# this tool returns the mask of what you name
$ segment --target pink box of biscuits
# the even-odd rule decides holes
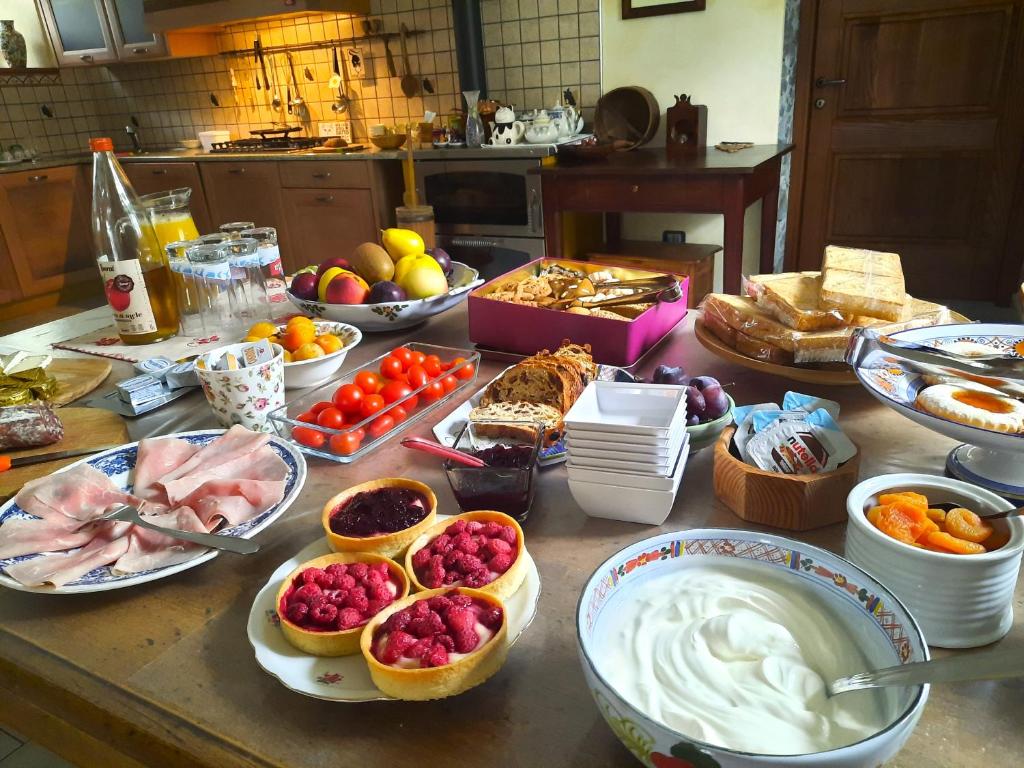
[[[486,348],[531,356],[542,349],[557,349],[564,339],[591,345],[593,357],[597,363],[626,367],[633,364],[677,325],[686,316],[688,281],[685,277],[679,280],[681,296],[673,301],[646,299],[635,304],[589,310],[586,305],[603,297],[613,297],[628,291],[614,288],[615,282],[660,277],[665,274],[604,263],[541,258],[493,279],[470,293],[468,299],[469,335],[472,342]],[[573,293],[581,297],[574,307],[565,302],[555,308],[547,306]],[[591,296],[591,285],[597,289]]]

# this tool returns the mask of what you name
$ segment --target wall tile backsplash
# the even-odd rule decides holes
[[[123,129],[135,116],[141,141],[150,148],[168,147],[209,128],[229,129],[233,138],[248,136],[249,129],[280,124],[299,125],[296,117],[270,107],[271,93],[255,90],[252,57],[215,56],[198,58],[61,69],[58,83],[46,85],[0,85],[0,144],[5,148],[16,142],[33,147],[43,155],[85,151],[89,136],[110,135],[119,149],[130,147]],[[600,92],[598,0],[481,0],[489,96],[527,110],[551,105],[570,87],[589,118]],[[449,0],[372,0],[370,19],[381,19],[383,31],[397,33],[400,22],[419,33],[407,39],[410,63],[419,80],[429,79],[435,91],[406,99],[399,86],[404,69],[398,37],[390,42],[399,76],[389,77],[382,41],[348,43],[362,50],[366,74],[361,80],[350,73],[350,95],[355,96],[350,114],[354,136],[365,139],[370,124],[399,124],[422,118],[425,109],[442,116],[462,107]],[[362,17],[336,13],[232,25],[218,36],[221,51],[250,48],[257,31],[265,47],[363,36]],[[298,87],[310,110],[311,123],[305,126],[307,134],[317,134],[316,122],[336,119],[331,109],[335,94],[326,84],[333,70],[330,49],[293,53]],[[284,101],[287,63],[283,55],[275,57],[280,96]],[[232,89],[231,69],[239,86]],[[44,104],[54,117],[43,116]],[[268,76],[274,70],[268,57]],[[307,67],[314,80],[304,77]]]

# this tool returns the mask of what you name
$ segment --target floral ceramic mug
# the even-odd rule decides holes
[[[231,354],[241,361],[241,350],[252,344],[240,343],[219,348],[201,356],[202,368],[197,363],[197,371],[203,391],[218,421],[226,428],[239,424],[255,431],[274,431],[268,421],[268,413],[285,405],[283,348],[272,344],[275,355],[270,361],[247,367],[242,367],[232,370],[215,370],[216,365],[224,355]]]

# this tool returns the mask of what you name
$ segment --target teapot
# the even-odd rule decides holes
[[[522,140],[527,128],[524,123],[515,119],[515,113],[511,107],[501,107],[496,113],[490,141],[493,146],[505,146],[517,144]]]
[[[557,142],[559,135],[559,127],[557,123],[551,122],[539,123],[535,121],[526,131],[525,135],[527,143],[536,144],[549,144]]]

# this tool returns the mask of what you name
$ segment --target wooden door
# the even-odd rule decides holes
[[[208,161],[201,163],[199,167],[211,222],[210,231],[215,231],[221,224],[237,221],[252,221],[259,227],[269,226],[277,229],[282,258],[287,253],[289,245],[285,214],[282,209],[281,185],[276,162],[259,161],[243,162]]]
[[[283,193],[284,213],[289,223],[290,247],[282,250],[282,259],[286,271],[290,272],[305,266],[317,264],[333,256],[348,256],[359,244],[378,241],[370,190],[352,189],[285,189]]]
[[[197,164],[188,162],[143,163],[126,162],[122,165],[137,194],[144,195],[184,187],[191,187],[190,209],[193,219],[201,235],[214,231],[201,178]]]
[[[77,166],[64,166],[55,168],[0,175],[0,225],[22,293],[26,297],[62,290],[70,285],[88,280],[100,281],[93,251],[89,206],[84,177]]]
[[[923,297],[1007,301],[1020,268],[1022,254],[1007,252],[1008,221],[1024,138],[1024,38],[1022,27],[1023,0],[903,0],[819,0],[811,69],[803,185],[793,196],[802,200],[795,259],[800,269],[817,269],[826,243],[894,251],[901,255],[909,292]]]

